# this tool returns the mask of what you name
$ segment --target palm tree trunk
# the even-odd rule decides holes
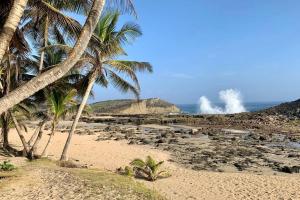
[[[52,142],[55,130],[56,123],[55,120],[53,120],[52,125],[51,132],[47,143],[41,155],[43,157],[47,157],[48,155],[48,148],[49,146]]]
[[[10,146],[9,143],[8,137],[10,128],[9,127],[9,123],[10,121],[9,116],[7,112],[6,112],[1,115],[2,125],[3,142],[3,149],[8,153],[13,156],[19,156],[23,154],[23,152],[16,149]]]
[[[60,159],[62,161],[64,161],[68,160],[67,155],[68,150],[71,142],[71,140],[76,128],[81,115],[84,108],[86,104],[91,91],[94,84],[96,80],[97,76],[97,70],[95,70],[91,76],[89,81],[88,86],[85,92],[84,96],[77,112],[76,116],[74,120],[70,131],[66,142]]]
[[[9,46],[11,40],[18,26],[25,9],[28,0],[14,0],[14,3],[12,7],[4,25],[0,34],[0,62]]]
[[[7,149],[9,145],[8,137],[9,129],[9,118],[7,114],[7,112],[6,112],[1,115],[2,127],[1,132],[3,139],[3,143],[2,145],[4,149]]]
[[[43,73],[24,84],[19,87],[0,99],[0,114],[1,114],[10,108],[42,89],[61,78],[77,63],[81,56],[84,52],[87,46],[95,28],[98,21],[104,5],[106,0],[94,0],[94,2],[91,10],[85,24],[75,45],[71,52],[66,60],[59,64],[55,67]]]
[[[40,130],[40,125],[38,125],[35,130],[33,134],[28,142],[28,143],[29,148],[34,141]]]
[[[44,34],[44,47],[47,47],[48,43],[48,28],[49,24],[48,26],[49,20],[48,16],[47,14],[45,21],[45,25],[44,29],[45,27]],[[39,75],[42,72],[44,59],[45,54],[45,50],[43,49],[41,53],[41,56],[39,66]]]
[[[17,120],[14,115],[13,115],[11,111],[9,111],[9,113],[14,123],[18,134],[23,145],[25,153],[28,154],[29,151],[28,146],[26,140],[24,136]]]
[[[30,150],[28,154],[28,158],[32,160],[37,153],[37,148],[39,143],[42,138],[44,128],[47,121],[48,120],[43,120],[39,126],[39,130],[38,128],[39,131],[36,139]]]
[[[9,134],[9,124],[10,120],[9,117],[8,112],[3,112],[5,113],[1,114],[2,126],[3,144],[3,148],[7,150],[9,149],[8,132]],[[5,80],[3,89],[4,95],[5,95],[9,94],[10,86],[10,70],[11,64],[10,59],[10,55],[8,52],[8,63],[6,71]]]

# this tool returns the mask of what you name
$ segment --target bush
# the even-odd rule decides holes
[[[171,176],[165,171],[159,171],[160,166],[164,163],[164,161],[156,162],[151,156],[147,156],[145,161],[144,161],[141,159],[135,159],[129,164],[133,167],[126,166],[123,170],[123,168],[119,168],[118,171],[120,174],[128,176],[133,176],[137,178],[140,178],[145,179],[149,181],[154,181],[158,179],[159,178],[163,178]]]
[[[10,161],[5,161],[2,163],[0,163],[0,171],[11,171],[15,169],[16,168],[12,163],[11,165]]]

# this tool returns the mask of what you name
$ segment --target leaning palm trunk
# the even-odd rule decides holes
[[[86,104],[91,91],[94,84],[95,83],[98,71],[96,69],[92,74],[89,81],[88,86],[85,92],[84,96],[77,112],[76,116],[74,120],[70,131],[66,142],[60,159],[61,161],[65,161],[68,160],[67,155],[68,151],[71,141],[73,135],[77,126],[79,120],[83,110]]]
[[[56,123],[55,120],[53,120],[52,125],[51,132],[47,143],[41,155],[43,157],[47,157],[48,155],[48,148],[49,146],[52,142],[55,130]]]
[[[11,111],[9,111],[9,113],[14,123],[18,134],[23,145],[25,154],[27,154],[29,152],[28,145],[23,134],[18,122],[14,115],[13,115]]]
[[[47,47],[48,41],[48,27],[49,19],[47,15],[45,21],[44,40],[44,48]],[[42,72],[44,59],[45,54],[45,50],[43,49],[41,53],[41,56],[39,66],[39,75]]]
[[[61,78],[77,63],[81,56],[84,52],[87,46],[95,28],[98,21],[104,5],[105,0],[94,0],[94,2],[91,10],[85,24],[75,45],[71,52],[66,60],[49,70],[32,79],[11,92],[11,93],[5,96],[0,99],[0,114],[1,114],[10,108],[42,89]]]
[[[14,3],[11,9],[7,19],[1,31],[0,38],[0,61],[2,61],[2,59],[5,53],[9,46],[11,40],[18,26],[25,9],[28,0],[14,0]]]
[[[38,134],[36,139],[30,150],[28,154],[28,158],[30,159],[34,159],[34,157],[37,153],[37,148],[39,143],[42,138],[44,128],[47,121],[48,120],[43,120],[39,126],[38,130]]]
[[[36,127],[36,128],[33,134],[28,142],[28,146],[32,146],[31,145],[35,140],[35,139],[37,136],[40,130],[40,126]]]

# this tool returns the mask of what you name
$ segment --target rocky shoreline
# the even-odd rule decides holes
[[[178,115],[106,115],[94,117],[85,117],[80,124],[76,134],[97,134],[99,141],[108,140],[127,140],[129,144],[149,145],[158,149],[170,152],[172,156],[171,160],[193,170],[204,170],[222,172],[235,172],[242,171],[258,173],[299,173],[300,169],[300,130],[298,120],[289,120],[283,116],[246,113],[245,114],[229,115],[204,115],[200,116]],[[71,125],[67,123],[62,123],[59,127],[58,131],[67,132]]]

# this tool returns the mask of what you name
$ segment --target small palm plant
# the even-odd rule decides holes
[[[11,171],[15,169],[15,166],[14,165],[9,162],[11,161],[5,161],[2,163],[0,163],[0,171]]]
[[[51,130],[50,136],[42,155],[43,156],[47,157],[47,152],[49,144],[52,142],[56,126],[61,118],[65,116],[67,115],[65,114],[72,112],[76,108],[77,104],[75,100],[74,99],[77,93],[78,92],[74,89],[73,89],[69,91],[64,91],[56,89],[52,89],[54,90],[45,90],[45,94],[47,102],[47,106],[49,114],[52,117]]]
[[[159,171],[160,166],[164,163],[164,161],[156,162],[151,156],[147,156],[145,161],[142,161],[144,160],[138,158],[133,160],[130,164],[133,168],[134,173],[137,178],[143,178],[149,181],[154,181],[161,177],[164,177],[169,176],[166,171]]]

